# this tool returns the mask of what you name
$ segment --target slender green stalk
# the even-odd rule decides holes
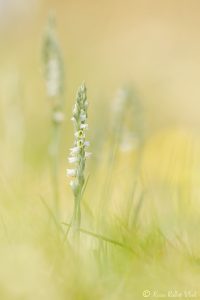
[[[84,170],[85,172],[85,164],[86,158],[90,156],[91,153],[87,152],[86,149],[89,145],[89,143],[86,139],[86,132],[88,128],[87,119],[88,116],[87,111],[88,108],[87,93],[85,84],[82,84],[79,88],[77,92],[75,104],[73,111],[73,115],[72,119],[74,126],[74,144],[70,151],[70,155],[68,159],[70,163],[74,164],[74,169],[67,169],[67,175],[71,177],[70,185],[73,191],[74,197],[74,208],[72,222],[72,227],[74,236],[79,241],[79,231],[81,223],[81,201],[84,189],[85,179]]]
[[[62,234],[64,233],[61,225],[58,221],[55,215],[54,216],[54,212],[51,209],[48,204],[42,196],[41,195],[40,199],[47,211],[49,215],[54,223],[56,228],[57,228],[57,230],[62,232]]]
[[[51,164],[52,182],[53,190],[54,206],[55,212],[58,217],[59,213],[59,182],[58,178],[59,164],[59,150],[61,131],[61,124],[64,118],[63,112],[64,100],[64,74],[62,57],[59,45],[57,39],[55,29],[55,22],[54,17],[50,16],[44,39],[43,48],[44,76],[45,76],[46,84],[47,96],[50,101],[51,105],[52,113],[52,125],[51,129],[52,133],[51,136],[50,148]]]
[[[128,222],[128,227],[131,228],[136,224],[143,202],[145,192],[142,187],[139,198],[135,204],[135,197],[139,180],[141,174],[140,169],[143,156],[143,151],[145,140],[146,131],[144,119],[143,110],[140,100],[136,94],[133,89],[129,89],[130,105],[131,112],[132,118],[131,126],[131,131],[137,146],[135,150],[136,160],[134,163],[133,168],[132,179],[133,177],[132,185],[129,197],[127,202]]]
[[[127,208],[128,214],[128,223],[132,224],[134,217],[134,212],[135,206],[133,201],[135,194],[137,183],[138,178],[140,174],[140,167],[142,156],[142,152],[144,140],[144,134],[143,121],[142,110],[140,102],[137,96],[134,91],[131,87],[126,87],[119,90],[117,93],[113,106],[114,110],[111,137],[111,143],[110,152],[108,156],[108,163],[109,167],[107,172],[105,176],[105,179],[100,206],[100,216],[101,224],[105,218],[103,213],[110,198],[112,194],[113,184],[112,179],[118,156],[120,149],[124,150],[128,149],[135,149],[136,162],[134,160],[131,189],[130,194],[128,198]],[[129,138],[128,143],[125,138],[127,135]]]
[[[112,126],[111,139],[111,145],[109,153],[107,159],[108,169],[105,175],[105,179],[100,202],[99,213],[99,219],[100,223],[104,222],[104,211],[111,195],[112,191],[112,181],[113,173],[117,159],[120,144],[123,132],[123,126],[127,108],[129,105],[129,92],[125,89],[119,89],[116,96],[114,105],[113,105],[115,110],[114,114],[114,118]]]
[[[80,227],[79,229],[80,233],[86,234],[93,237],[103,241],[106,242],[107,242],[116,246],[118,246],[130,251],[134,253],[135,253],[133,249],[130,246],[123,243],[107,237],[101,234],[100,234],[93,232],[90,231]],[[64,225],[68,227],[72,226],[71,225],[66,223],[61,223]]]

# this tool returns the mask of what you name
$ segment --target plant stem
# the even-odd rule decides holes
[[[60,124],[53,122],[52,130],[52,134],[51,153],[51,166],[52,178],[53,196],[55,213],[58,218],[59,214],[59,202],[60,198],[59,191],[59,180],[58,176],[59,162],[59,154],[60,134],[60,128],[61,130]]]

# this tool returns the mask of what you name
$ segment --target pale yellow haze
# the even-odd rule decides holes
[[[181,291],[196,291],[200,295],[199,281],[200,243],[199,233],[200,195],[200,0],[51,0],[0,0],[0,237],[0,300],[122,300],[144,299],[141,292],[145,290],[164,292],[174,289]],[[68,225],[60,223],[71,221],[74,201],[66,171],[70,166],[67,159],[74,135],[71,119],[77,89],[84,80],[86,84],[88,93],[88,120],[89,128],[87,135],[92,155],[86,162],[85,178],[89,178],[82,200],[82,228],[94,232],[93,236],[81,232],[81,256],[62,238]],[[56,16],[56,30],[63,55],[65,70],[65,106],[63,111],[64,121],[61,130],[58,158],[58,177],[52,182],[49,161],[49,152],[52,130],[52,101],[47,98],[41,53],[44,31],[50,11]],[[133,97],[130,111],[126,107],[126,116],[122,122],[115,122],[112,131],[113,119],[118,120],[115,115],[118,108],[113,105],[117,90],[127,84],[133,86],[140,102]],[[59,206],[59,218],[54,218],[49,210],[55,208],[52,186],[58,182]],[[140,118],[140,113],[143,117],[138,127],[134,122]],[[136,102],[142,104],[143,109],[137,111]],[[104,239],[100,238],[96,233],[104,235]]]
[[[36,74],[39,68],[39,56],[37,51],[45,22],[49,11],[54,11],[57,18],[59,36],[62,44],[68,72],[68,86],[75,85],[83,79],[89,84],[92,97],[99,93],[106,94],[111,97],[115,88],[124,83],[133,82],[140,93],[147,110],[151,114],[150,118],[153,126],[165,126],[173,123],[189,126],[199,126],[200,114],[200,90],[199,86],[200,76],[200,36],[199,32],[200,24],[200,2],[196,0],[154,0],[96,1],[75,1],[69,0],[65,1],[19,0],[0,0],[1,49],[1,60],[4,68],[8,68],[12,57],[12,61],[24,76],[23,64],[27,67],[28,62],[30,66],[29,72]],[[38,64],[32,66],[31,61]],[[37,70],[32,69],[36,66]]]

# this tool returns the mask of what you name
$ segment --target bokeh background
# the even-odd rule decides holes
[[[49,11],[54,11],[58,20],[58,30],[66,64],[68,90],[69,96],[72,88],[84,78],[90,87],[91,97],[104,97],[111,98],[114,89],[123,83],[134,82],[141,94],[147,110],[151,112],[151,120],[154,127],[176,124],[184,124],[197,126],[199,118],[198,109],[199,90],[198,88],[199,70],[198,66],[199,62],[199,0],[185,1],[110,1],[27,1],[20,0],[10,1],[1,1],[1,50],[2,72],[12,68],[21,76],[22,80],[26,79],[33,88],[38,91],[40,79],[40,55],[39,50],[43,30]]]
[[[69,0],[65,1],[31,0],[0,0],[0,207],[1,240],[0,259],[0,299],[66,299],[66,292],[70,299],[127,299],[140,298],[142,291],[148,288],[169,290],[173,287],[195,291],[198,287],[199,255],[199,233],[200,159],[200,67],[200,0],[135,0],[113,1]],[[68,149],[72,145],[73,131],[70,119],[77,87],[85,80],[88,90],[91,151],[93,155],[88,164],[88,170],[91,174],[86,191],[83,214],[83,225],[90,229],[102,231],[113,238],[122,240],[136,247],[141,259],[113,251],[107,259],[108,249],[101,251],[100,268],[87,257],[81,264],[83,272],[77,272],[80,266],[68,248],[66,256],[57,233],[41,200],[45,199],[49,206],[53,207],[52,191],[49,161],[49,144],[51,137],[51,104],[46,94],[41,50],[49,12],[54,12],[57,25],[56,29],[62,51],[65,68],[65,119],[62,129],[59,164],[59,180],[61,221],[69,221],[72,212],[73,198],[66,176]],[[127,85],[132,86],[140,104],[141,110],[125,117],[128,126],[142,112],[142,123],[145,137],[142,146],[142,151],[128,144],[121,145],[116,157],[115,165],[110,175],[109,157],[113,143],[112,127],[117,90]],[[142,188],[145,192],[145,199],[139,219],[142,234],[126,226],[126,202],[130,195],[136,170],[139,174],[139,186],[136,193],[135,208]],[[100,198],[110,199],[108,204],[103,203],[105,215],[104,224],[97,224]],[[82,248],[91,248],[92,241],[86,242]],[[177,279],[180,266],[182,271],[181,280]],[[108,184],[110,195],[104,195]],[[140,167],[138,172],[137,160],[139,156]],[[100,250],[94,247],[95,256]],[[119,289],[113,291],[115,284]],[[167,267],[167,274],[162,271]]]

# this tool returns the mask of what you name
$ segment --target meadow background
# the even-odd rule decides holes
[[[150,291],[149,299],[170,298],[200,298],[199,278],[200,258],[199,252],[200,212],[200,99],[200,53],[200,2],[196,0],[90,1],[0,0],[0,196],[0,299],[32,300],[95,299],[144,299],[143,291]],[[82,203],[82,229],[98,234],[97,238],[82,231],[80,249],[78,253],[68,241],[63,242],[66,228],[63,222],[70,222],[73,206],[73,197],[66,174],[67,159],[73,140],[73,129],[70,118],[77,88],[84,80],[88,89],[89,111],[89,135],[92,157],[88,160],[86,174],[90,175]],[[46,94],[41,51],[44,32],[50,10],[54,12],[57,22],[57,33],[62,51],[65,69],[65,119],[63,124],[59,152],[59,174],[60,216],[55,220],[53,213],[52,183],[50,170],[49,147],[51,136],[51,104]],[[131,91],[131,108],[125,106],[122,119],[118,119],[120,90],[126,87]],[[101,239],[100,234],[109,240]]]

